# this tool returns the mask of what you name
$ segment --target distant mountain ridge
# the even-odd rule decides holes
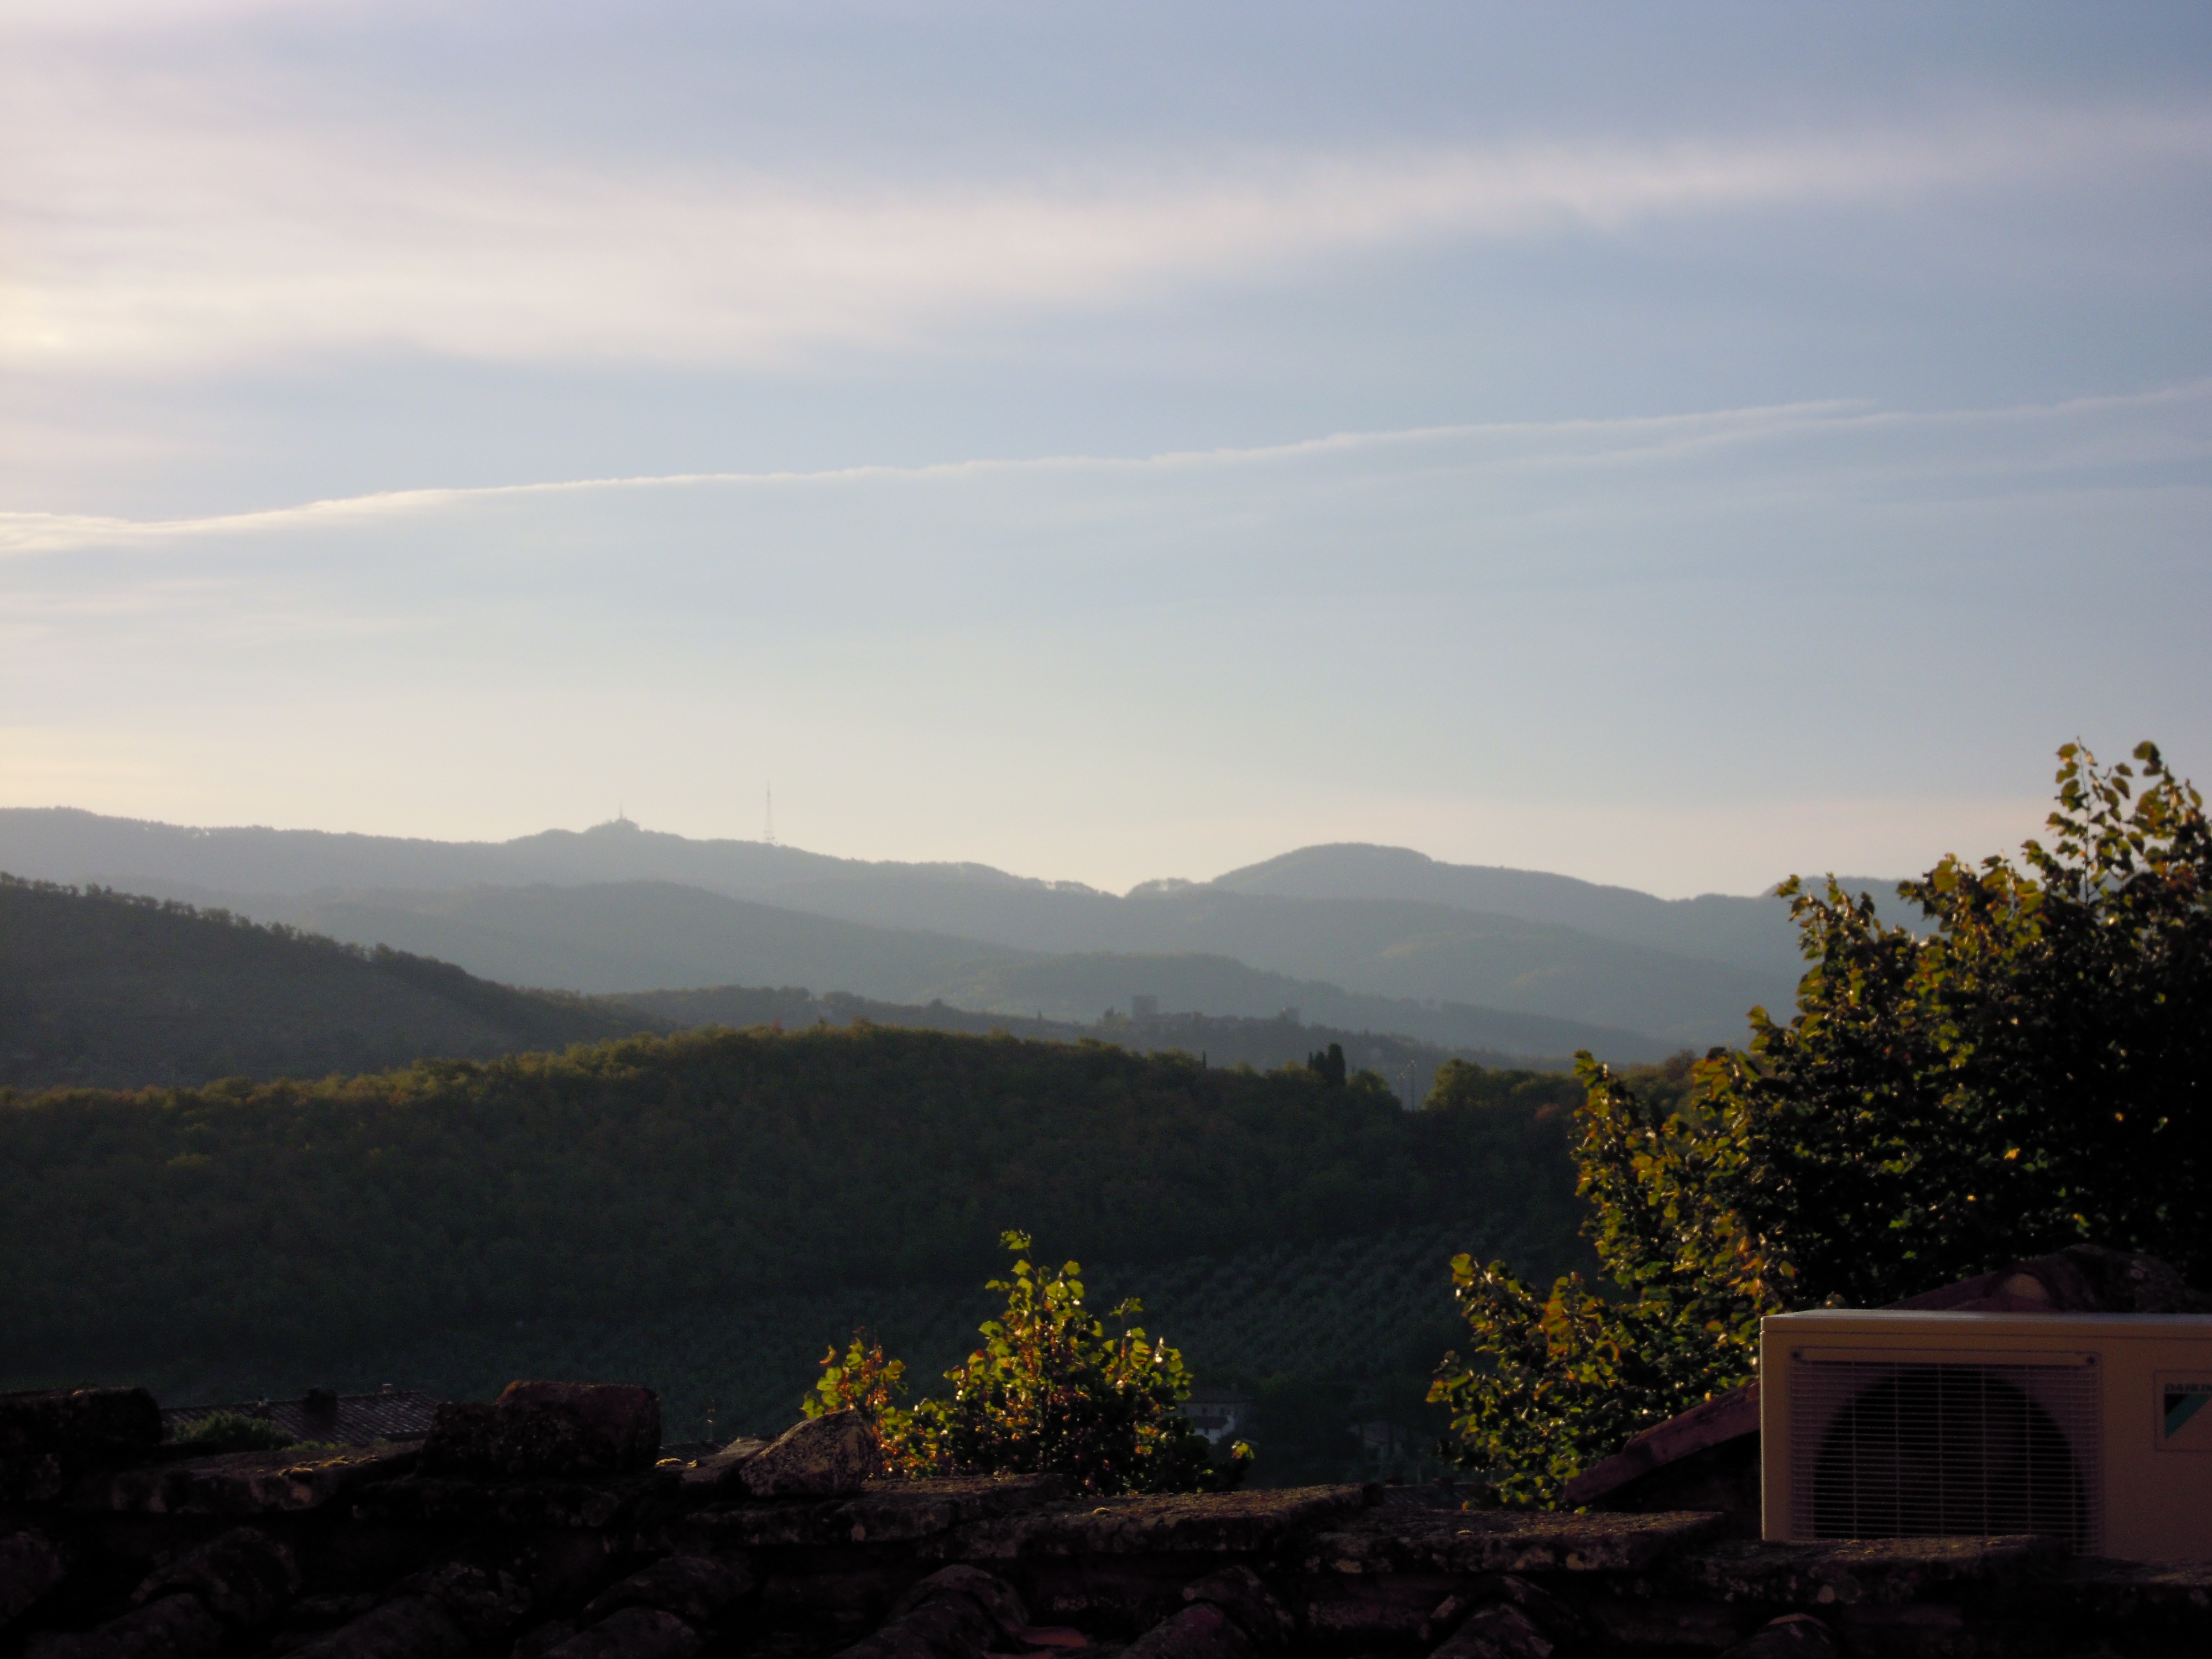
[[[491,984],[447,963],[402,952],[358,950],[157,901],[0,878],[0,1087],[193,1085],[226,1076],[306,1077],[383,1070],[428,1057],[488,1059],[526,1050],[556,1050],[642,1030],[671,1030],[676,1023],[632,1006]]]
[[[715,1024],[737,1026],[872,1024],[975,1034],[1009,1029],[1022,1037],[1068,1042],[1101,1039],[1139,1053],[1179,1048],[1221,1065],[1303,1063],[1314,1049],[1337,1041],[1354,1065],[1382,1071],[1409,1102],[1420,1100],[1440,1066],[1453,1057],[1496,1067],[1552,1038],[1559,1057],[1585,1041],[1632,1059],[1637,1038],[1607,1043],[1602,1034],[1472,1009],[1431,1018],[1443,1030],[1494,1030],[1510,1038],[1513,1052],[1461,1042],[1440,1044],[1326,1022],[1330,1011],[1375,1013],[1375,1001],[1273,980],[1253,994],[1266,1015],[1060,1018],[963,1011],[941,1001],[902,1004],[793,987],[729,984],[589,997],[513,989],[419,953],[365,949],[281,927],[274,929],[162,900],[27,882],[0,873],[0,1088],[189,1086],[233,1075],[266,1079],[379,1070],[432,1058],[489,1059],[628,1034]],[[1091,969],[1076,1001],[1089,1009],[1100,986],[1159,976],[1144,959],[1041,959],[1045,969]],[[1297,1020],[1285,1018],[1285,988],[1322,991]],[[589,899],[593,890],[538,890]],[[698,890],[670,888],[668,892],[696,902]]]
[[[624,990],[726,982],[798,982],[901,1000],[923,994],[1005,1006],[1032,997],[1017,957],[1217,957],[1256,974],[1330,987],[1347,996],[1477,1008],[1634,1035],[1662,1047],[1736,1040],[1751,1005],[1786,1006],[1801,969],[1785,908],[1775,899],[1714,896],[1677,902],[1544,872],[1444,864],[1407,849],[1350,844],[1304,848],[1202,883],[1146,883],[1123,897],[1078,884],[1016,877],[982,865],[870,863],[755,842],[689,840],[619,820],[584,831],[552,830],[502,843],[453,843],[312,831],[179,829],[62,809],[0,810],[0,866],[58,881],[90,881],[217,903],[356,939],[375,926],[398,928],[407,948],[451,957],[477,972],[526,983]],[[849,982],[827,933],[755,916],[755,945],[700,962],[668,885],[887,933],[935,936],[869,951],[914,957],[894,977]],[[548,956],[544,925],[503,926],[490,913],[515,901],[438,899],[477,889],[628,889],[625,915],[605,915],[605,941]],[[1200,1012],[1251,1013],[1254,990],[1222,981],[1206,988]],[[468,939],[429,917],[458,907],[473,912]],[[1488,1042],[1431,1025],[1430,1041]]]
[[[459,963],[490,978],[601,994],[699,989],[732,985],[800,985],[912,1006],[937,999],[968,1009],[1089,1023],[1139,994],[1157,996],[1164,1010],[1245,1018],[1271,1018],[1289,1006],[1321,1025],[1395,1033],[1449,1048],[1480,1048],[1521,1057],[1559,1057],[1586,1047],[1626,1060],[1658,1058],[1666,1042],[1632,1029],[1461,1003],[1352,993],[1334,983],[1256,969],[1231,957],[1198,953],[1031,952],[921,930],[880,928],[735,899],[668,883],[628,883],[568,887],[482,888],[441,893],[321,894],[252,902],[255,914],[345,940],[380,943]]]
[[[1791,966],[1796,960],[1795,936],[1784,908],[1770,893],[1753,897],[1713,894],[1670,901],[1623,886],[1601,884],[1558,874],[1502,866],[1451,865],[1410,849],[1363,843],[1338,843],[1305,848],[1220,875],[1209,885],[1243,893],[1316,898],[1358,898],[1427,902],[1554,923],[1598,937],[1764,971]],[[1843,880],[1850,890],[1889,893],[1895,884],[1852,876]]]

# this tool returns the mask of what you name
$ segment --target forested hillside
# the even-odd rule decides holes
[[[1305,1009],[1295,1021],[1286,1008],[1268,1018],[1113,1011],[1097,1019],[1079,1021],[968,1010],[939,1000],[921,1005],[887,1003],[835,992],[817,995],[803,987],[723,987],[626,994],[615,998],[683,1028],[703,1025],[800,1027],[822,1023],[841,1027],[859,1020],[903,1027],[1069,1042],[1098,1039],[1140,1053],[1175,1050],[1207,1056],[1215,1066],[1250,1065],[1265,1071],[1300,1061],[1334,1042],[1344,1050],[1352,1068],[1376,1070],[1402,1093],[1411,1080],[1410,1104],[1425,1098],[1440,1068],[1453,1060],[1509,1070],[1526,1064],[1520,1056],[1494,1048],[1448,1047],[1395,1033],[1327,1024]],[[1564,1051],[1540,1069],[1563,1074],[1572,1066]]]
[[[641,1009],[489,983],[447,963],[386,949],[369,950],[179,904],[100,890],[85,891],[0,875],[0,1083],[29,1088],[65,1084],[128,1087],[150,1083],[194,1084],[224,1076],[319,1075],[392,1067],[428,1056],[483,1057],[592,1042],[639,1029],[665,1029],[667,1023]]]
[[[684,1032],[479,1065],[450,1060],[366,1078],[128,1093],[0,1093],[0,1317],[15,1365],[106,1370],[217,1353],[270,1370],[425,1334],[547,1318],[605,1319],[830,1286],[963,1282],[993,1268],[1000,1229],[1034,1227],[1057,1253],[1138,1266],[1429,1224],[1486,1235],[1503,1228],[1569,1249],[1578,1212],[1566,1151],[1568,1079],[1487,1089],[1440,1091],[1437,1109],[1409,1114],[1371,1079],[1333,1086],[1315,1073],[1206,1069],[1188,1056],[860,1026],[846,1030]]]

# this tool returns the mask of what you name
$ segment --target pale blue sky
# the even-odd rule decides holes
[[[0,798],[172,819],[492,836],[629,814],[686,834],[756,834],[769,781],[786,840],[867,857],[969,857],[1103,885],[1214,872],[1316,839],[1367,839],[1682,891],[1753,890],[1792,868],[1897,872],[2032,831],[2057,742],[2079,735],[2113,755],[2146,734],[2212,781],[2212,11],[2184,6],[503,6],[79,3],[0,10]]]

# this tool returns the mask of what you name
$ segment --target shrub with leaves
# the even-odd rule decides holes
[[[809,1419],[846,1409],[856,1410],[876,1428],[884,1447],[887,1468],[897,1474],[918,1474],[910,1448],[912,1418],[896,1403],[906,1392],[904,1361],[886,1358],[881,1343],[866,1331],[856,1331],[843,1357],[832,1345],[822,1360],[823,1374],[800,1407]]]
[[[169,1438],[168,1445],[179,1454],[198,1456],[249,1450],[284,1449],[297,1444],[295,1437],[268,1419],[231,1411],[218,1411],[179,1429]]]
[[[1934,924],[1932,932],[1887,923],[1832,879],[1817,897],[1795,879],[1783,884],[1808,964],[1787,1024],[1754,1008],[1747,1050],[1717,1050],[1692,1068],[1686,1091],[1643,1090],[1583,1055],[1580,1171],[1604,1293],[1571,1275],[1541,1299],[1498,1265],[1453,1264],[1474,1358],[1448,1357],[1431,1397],[1453,1409],[1453,1448],[1465,1464],[1491,1471],[1508,1500],[1543,1500],[1636,1431],[1752,1376],[1759,1316],[1832,1297],[1859,1306],[1888,1303],[2015,1260],[2087,1241],[2162,1255],[2201,1283],[2212,1275],[2212,841],[2200,795],[2148,743],[2109,770],[2076,744],[2061,748],[2051,841],[1972,866],[1953,856],[1898,891]]]
[[[1008,1296],[1006,1314],[980,1328],[985,1343],[945,1377],[953,1387],[949,1399],[923,1399],[908,1413],[894,1403],[904,1389],[902,1362],[884,1359],[880,1346],[859,1334],[842,1360],[833,1348],[824,1361],[824,1374],[803,1407],[811,1417],[848,1405],[874,1421],[892,1468],[915,1475],[1059,1473],[1088,1492],[1222,1491],[1239,1485],[1251,1465],[1251,1449],[1239,1443],[1226,1463],[1213,1462],[1211,1446],[1179,1409],[1192,1389],[1179,1352],[1133,1324],[1141,1303],[1127,1298],[1100,1317],[1085,1307],[1079,1265],[1071,1261],[1048,1276],[1028,1259],[1032,1240],[1024,1233],[1007,1232],[1001,1242],[1016,1255],[1010,1279],[989,1281],[988,1289]]]

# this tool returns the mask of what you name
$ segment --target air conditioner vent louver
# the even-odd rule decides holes
[[[1761,1320],[1759,1383],[1762,1537],[1776,1542],[2043,1535],[2081,1553],[2141,1562],[2212,1562],[2212,1315],[1818,1308]]]
[[[1802,1351],[1792,1356],[1790,1395],[1790,1533],[1802,1539],[1864,1539],[2036,1534],[2063,1539],[2077,1552],[2096,1552],[2103,1538],[2102,1372],[2091,1356],[2020,1356],[2023,1363],[1961,1363],[1856,1355],[1824,1358]]]

